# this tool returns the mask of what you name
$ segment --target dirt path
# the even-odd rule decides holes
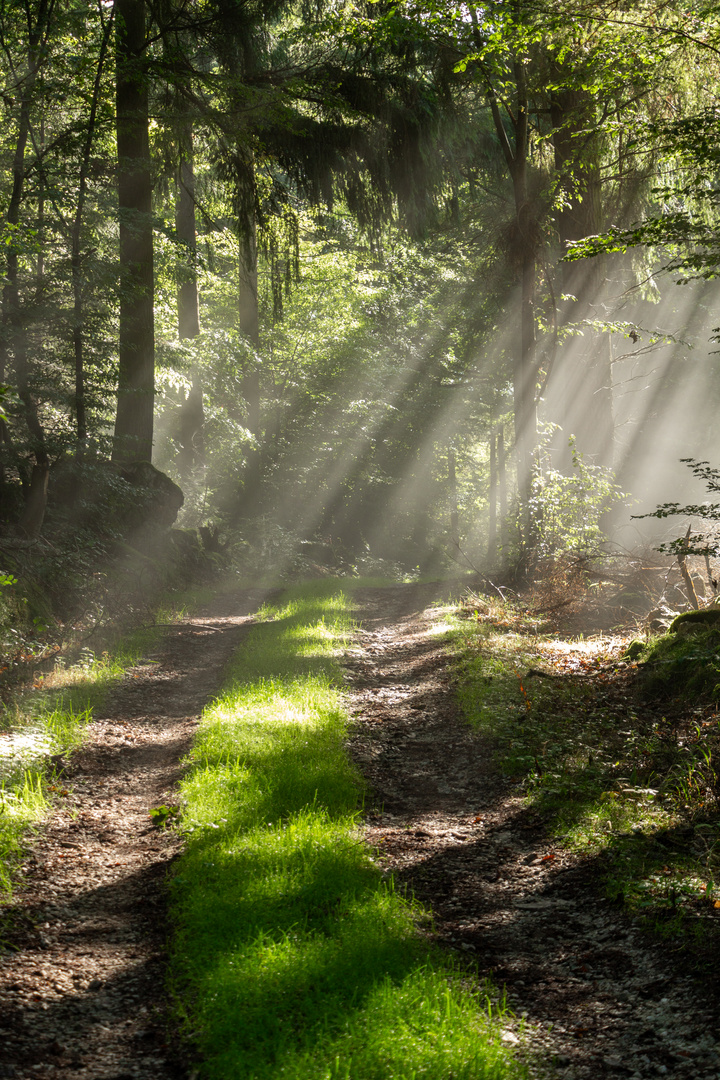
[[[167,1080],[187,1075],[174,1048],[168,1044],[163,1004],[163,949],[166,931],[162,885],[179,843],[172,830],[159,831],[151,826],[148,809],[172,799],[182,760],[189,748],[201,709],[219,688],[224,667],[238,645],[263,597],[259,589],[222,597],[199,615],[167,629],[155,654],[125,675],[87,730],[87,739],[64,778],[68,791],[30,849],[23,884],[4,913],[4,931],[15,951],[0,953],[0,1078],[61,1077],[94,1080]]]
[[[687,976],[678,975],[670,955],[638,934],[599,894],[593,866],[554,850],[518,796],[492,772],[489,749],[456,712],[448,662],[433,626],[439,615],[425,610],[436,594],[433,585],[360,592],[363,626],[347,658],[348,684],[355,720],[351,751],[375,791],[367,819],[367,840],[379,849],[389,871],[434,910],[437,938],[507,986],[514,1012],[526,1019],[533,1076],[669,1078],[719,1080],[716,1027],[708,1000]],[[241,640],[262,597],[253,591],[223,598],[211,609],[168,630],[155,656],[126,675],[93,723],[66,779],[69,791],[31,848],[22,885],[4,919],[15,951],[0,953],[0,1078],[54,1077],[83,1080],[168,1080],[188,1075],[168,1037],[163,1004],[163,952],[166,930],[162,884],[179,842],[171,830],[158,832],[149,825],[148,808],[170,800],[202,707],[220,686],[223,667]]]
[[[634,1080],[658,1077],[716,1080],[720,1075],[716,1020],[707,995],[689,977],[677,973],[670,950],[648,940],[601,897],[593,865],[554,849],[513,791],[492,773],[489,748],[465,725],[454,704],[449,665],[432,627],[439,615],[424,610],[434,597],[432,586],[357,593],[363,627],[346,661],[355,726],[351,752],[373,789],[373,807],[367,815],[367,838],[380,849],[387,869],[435,912],[436,935],[442,943],[472,956],[482,973],[507,986],[510,1003],[518,1016],[525,1019],[534,1076],[558,1075],[565,1078],[630,1077]]]

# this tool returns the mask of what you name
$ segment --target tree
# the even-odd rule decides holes
[[[118,356],[118,397],[114,437],[113,460],[120,463],[151,460],[153,436],[154,384],[153,252],[152,212],[152,167],[149,148],[149,93],[147,71],[146,13],[144,0],[115,0],[116,70],[116,105],[120,244],[119,255],[121,281]]]

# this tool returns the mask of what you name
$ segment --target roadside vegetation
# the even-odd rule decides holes
[[[45,671],[38,670],[26,684],[17,684],[8,691],[4,702],[0,702],[0,899],[10,896],[28,830],[42,821],[55,798],[68,793],[62,776],[68,754],[82,743],[84,729],[96,708],[100,707],[110,687],[149,650],[157,639],[157,625],[178,612],[162,606],[156,611],[152,624],[138,628],[122,637],[108,640],[108,649],[98,654],[86,646],[70,645],[50,659]]]
[[[525,1075],[501,1042],[502,1003],[488,986],[479,989],[467,969],[459,970],[427,942],[428,914],[393,890],[357,833],[363,785],[343,749],[348,721],[342,698],[342,674],[337,657],[351,629],[351,602],[335,581],[290,589],[277,606],[265,608],[229,672],[225,693],[206,710],[181,793],[182,827],[187,843],[171,885],[172,945],[171,990],[187,1036],[197,1047],[200,1076],[323,1080],[439,1077],[495,1078]]]
[[[474,593],[462,603],[449,636],[456,653],[461,704],[471,724],[486,734],[495,747],[498,768],[524,791],[528,808],[559,845],[583,855],[595,869],[606,896],[623,904],[651,930],[678,941],[679,948],[694,945],[714,956],[720,924],[720,727],[720,632],[713,623],[682,623],[668,632],[631,641],[629,631],[567,636],[554,632],[550,620],[510,601]]]

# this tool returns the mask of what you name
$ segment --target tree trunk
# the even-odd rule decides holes
[[[82,256],[81,239],[91,155],[95,138],[101,83],[114,20],[114,10],[105,20],[96,69],[86,135],[80,165],[77,200],[71,234],[71,264],[73,295],[73,338],[75,389],[74,400],[76,419],[77,457],[82,457],[87,437],[84,343],[83,333],[84,322]]]
[[[520,505],[521,538],[527,550],[531,544],[531,525],[530,502],[534,453],[537,434],[537,413],[535,396],[537,379],[534,301],[536,278],[536,246],[534,213],[530,204],[527,179],[529,122],[527,82],[524,61],[516,59],[514,65],[516,96],[514,166],[512,177],[515,206],[518,250],[521,266],[520,346],[517,350],[513,376],[514,398],[514,421],[518,490]]]
[[[177,287],[178,335],[181,340],[193,339],[200,334],[199,305],[196,264],[196,206],[192,122],[183,116],[180,132],[180,158],[175,215],[176,233],[186,252],[186,263],[179,268]],[[203,459],[202,433],[204,424],[203,393],[199,371],[193,366],[191,388],[180,410],[180,423],[178,465],[181,476],[187,477],[194,465]]]
[[[536,385],[537,373],[534,304],[537,251],[535,212],[530,200],[528,185],[528,155],[529,111],[527,79],[524,59],[515,57],[513,61],[514,95],[514,109],[510,118],[513,127],[514,145],[510,143],[493,85],[488,78],[487,93],[495,128],[512,182],[514,201],[514,232],[513,257],[518,267],[520,291],[520,335],[514,354],[513,377],[514,425],[521,548],[527,552],[532,544],[530,505],[533,459],[537,435]],[[478,42],[481,43],[477,18],[471,10]],[[518,2],[516,17],[521,22],[521,6]]]
[[[254,163],[252,153],[241,147],[238,152],[237,166],[239,262],[238,316],[240,333],[252,346],[255,353],[259,351],[260,344],[259,325],[257,257],[257,232],[255,212],[255,192]],[[247,427],[255,436],[260,432],[260,373],[256,362],[249,361],[243,374],[243,391],[247,412]]]
[[[450,532],[451,544],[454,550],[459,552],[460,548],[459,515],[457,491],[456,458],[454,446],[449,445],[447,454],[448,472],[448,482],[450,505]]]
[[[115,0],[116,84],[119,223],[120,227],[120,305],[118,394],[113,453],[113,460],[119,463],[151,460],[153,436],[154,382],[152,183],[148,130],[148,87],[145,57],[146,40],[144,0]]]
[[[29,28],[26,76],[22,82],[18,128],[12,167],[12,187],[5,221],[12,227],[6,257],[5,283],[2,300],[2,318],[5,332],[0,343],[0,383],[4,382],[11,355],[19,397],[21,401],[35,463],[30,478],[21,475],[25,496],[25,509],[19,526],[28,535],[36,535],[40,530],[44,515],[50,462],[43,428],[35,399],[32,391],[26,328],[20,302],[19,261],[21,240],[12,234],[19,224],[25,185],[25,152],[30,131],[31,107],[43,53],[42,44],[48,29],[50,9],[45,0],[41,0],[34,25]],[[4,441],[9,442],[8,433],[3,431]]]
[[[563,433],[555,448],[556,464],[561,471],[569,472],[573,466],[567,440],[574,433],[579,452],[590,454],[595,462],[610,465],[613,459],[614,425],[610,336],[585,327],[582,336],[572,335],[560,352],[548,384],[547,399],[548,418],[562,427]],[[556,93],[551,103],[551,117],[556,171],[567,189],[566,203],[556,217],[561,250],[569,243],[597,233],[601,230],[601,204],[597,146],[592,132],[594,123],[593,104],[590,94],[585,90],[567,89]],[[604,317],[606,257],[599,257],[561,265],[562,289],[568,298],[560,306],[560,320],[566,324]]]
[[[500,542],[504,553],[506,552],[508,540],[507,534],[508,528],[508,497],[506,471],[506,463],[504,441],[504,432],[501,426],[497,433],[497,460],[500,530]]]
[[[488,551],[487,555],[489,566],[493,566],[497,558],[497,444],[496,433],[492,431],[490,437],[489,487],[488,510]]]
[[[177,288],[178,332],[180,339],[192,339],[200,334],[199,311],[199,302],[196,266],[196,216],[194,163],[192,125],[189,120],[183,119],[180,133],[180,159],[175,216],[177,238],[185,246],[186,260],[180,271]]]

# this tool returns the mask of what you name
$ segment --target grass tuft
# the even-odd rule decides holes
[[[496,1020],[503,1009],[465,986],[461,977],[418,931],[425,913],[396,894],[357,835],[363,784],[344,751],[347,728],[337,656],[351,630],[349,601],[334,582],[291,590],[277,607],[267,607],[232,665],[225,694],[206,710],[182,790],[187,846],[171,885],[175,929],[170,984],[179,1014],[200,1055],[200,1075],[210,1078],[313,1080],[450,1080],[499,1080],[524,1074],[502,1043]]]

